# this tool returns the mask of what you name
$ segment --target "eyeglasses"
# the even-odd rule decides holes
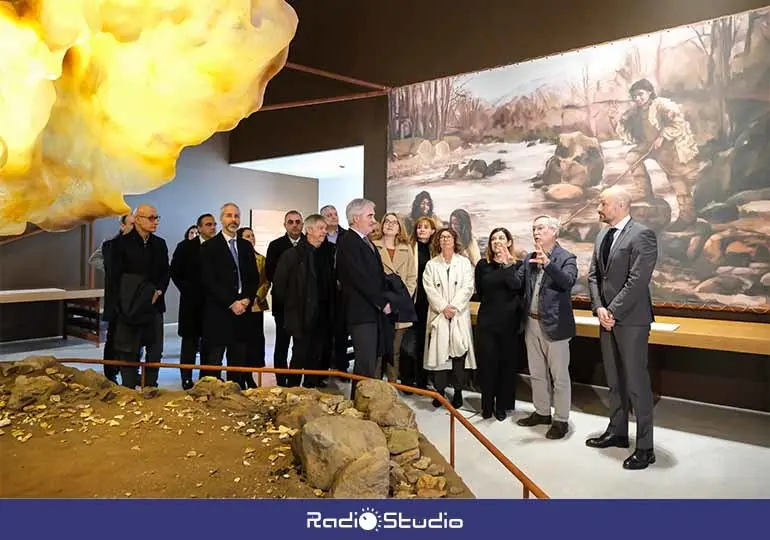
[[[300,220],[288,220],[285,222],[289,225],[297,224],[301,224],[303,222]]]
[[[135,216],[137,217],[146,219],[152,222],[159,222],[161,219],[161,217],[157,215],[146,216],[140,215]]]
[[[397,220],[387,219],[383,221],[384,226],[385,225],[398,225],[398,221]]]

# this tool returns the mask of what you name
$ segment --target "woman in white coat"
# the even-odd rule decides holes
[[[443,228],[434,235],[434,253],[438,254],[427,263],[423,276],[423,284],[429,304],[424,361],[424,368],[433,375],[433,383],[437,392],[443,395],[450,382],[455,389],[451,404],[458,409],[462,404],[462,392],[465,370],[476,370],[470,309],[470,300],[474,291],[474,269],[469,259],[459,254],[462,248],[457,234],[453,229]],[[439,406],[438,402],[434,399],[434,406]]]

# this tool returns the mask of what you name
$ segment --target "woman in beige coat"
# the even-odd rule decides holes
[[[408,236],[402,222],[396,214],[389,212],[384,215],[380,223],[379,231],[373,239],[373,243],[380,253],[385,274],[397,274],[408,290],[409,296],[413,298],[417,285],[417,265],[414,258],[414,251],[410,245]],[[409,322],[405,323],[396,323],[392,357],[385,362],[387,378],[389,382],[398,382],[399,374],[399,362],[401,343],[406,329],[413,324]]]

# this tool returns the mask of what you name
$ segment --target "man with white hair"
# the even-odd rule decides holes
[[[366,199],[354,199],[347,205],[346,215],[350,228],[347,234],[338,239],[336,259],[338,277],[342,290],[342,296],[348,330],[352,339],[355,356],[354,373],[369,377],[380,377],[381,355],[378,347],[380,328],[384,315],[391,313],[391,308],[385,297],[385,276],[381,259],[378,251],[368,237],[375,225],[375,203]],[[351,390],[351,399],[355,392],[355,383]]]
[[[557,241],[560,224],[555,218],[543,214],[534,220],[532,227],[535,251],[527,256],[519,270],[524,287],[525,299],[524,331],[535,411],[529,416],[518,421],[519,426],[551,425],[545,436],[550,439],[561,439],[567,434],[569,413],[571,404],[571,384],[569,372],[570,353],[569,346],[570,339],[575,336],[576,328],[571,299],[571,291],[577,279],[578,271],[575,255],[562,247]],[[551,408],[552,401],[554,405],[554,414],[552,419]]]
[[[592,308],[600,323],[600,342],[606,378],[609,388],[610,423],[603,435],[586,440],[586,445],[594,448],[629,447],[628,428],[630,405],[635,412],[637,428],[636,451],[623,462],[623,468],[633,470],[644,469],[655,462],[653,443],[653,396],[648,369],[648,341],[651,324],[654,319],[650,290],[650,283],[657,260],[657,239],[653,231],[630,217],[631,195],[621,187],[615,186],[602,191],[597,211],[601,221],[609,225],[597,236],[588,276]]]

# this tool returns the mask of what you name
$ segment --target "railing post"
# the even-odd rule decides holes
[[[450,465],[454,470],[455,464],[455,419],[454,414],[450,412]]]
[[[140,366],[141,378],[141,388],[145,388],[145,362],[141,362]]]
[[[523,498],[525,499],[529,499],[530,497],[530,491],[526,485],[524,483],[523,485]]]

